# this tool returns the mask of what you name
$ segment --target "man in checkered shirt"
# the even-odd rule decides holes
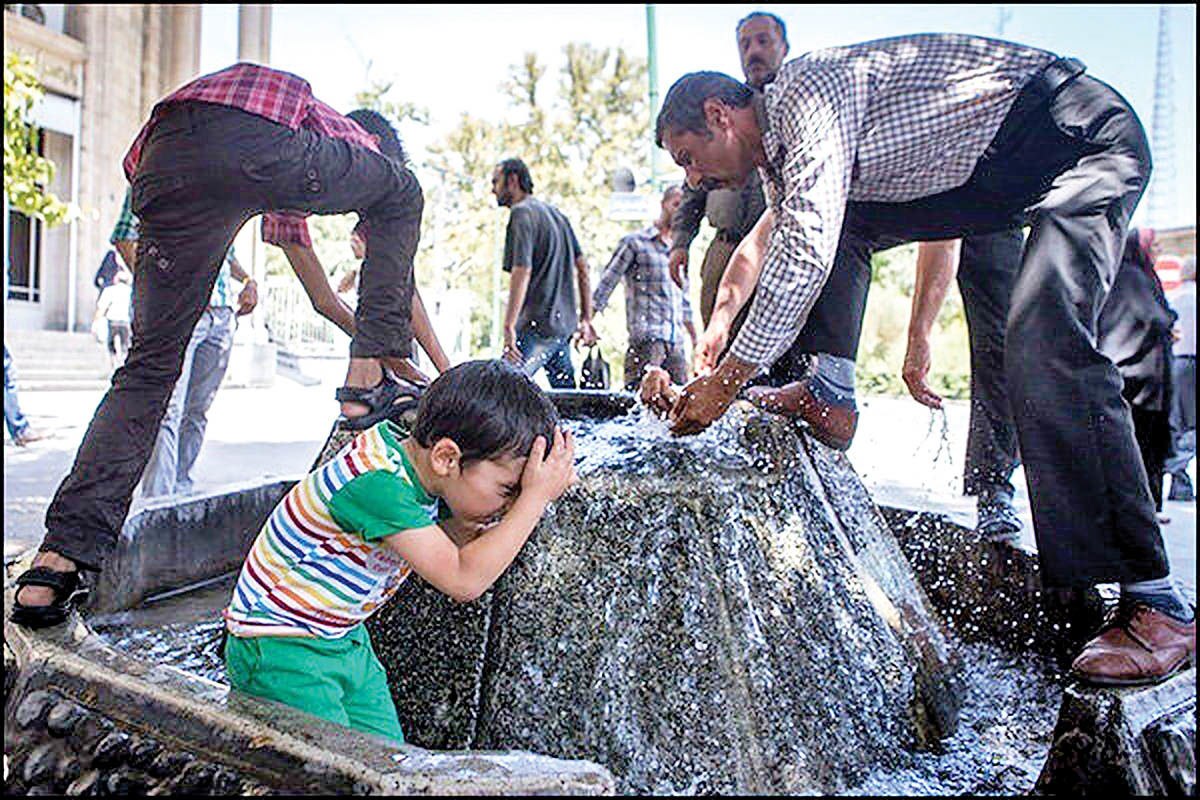
[[[1195,648],[1195,614],[1174,586],[1117,370],[1095,347],[1096,319],[1116,270],[1128,223],[1150,176],[1150,155],[1142,123],[1114,89],[1085,74],[1082,62],[1018,44],[962,34],[918,34],[817,51],[787,63],[763,95],[719,72],[684,75],[668,92],[657,120],[657,140],[685,170],[690,186],[739,186],[757,166],[769,193],[768,211],[740,246],[754,251],[729,267],[751,272],[758,284],[747,321],[714,372],[689,384],[670,411],[676,433],[697,433],[721,415],[748,380],[782,353],[798,333],[831,271],[854,267],[854,259],[908,241],[949,239],[1031,225],[1007,321],[1005,369],[1029,486],[1043,582],[1047,588],[1078,588],[1111,581],[1122,584],[1118,611],[1073,663],[1074,673],[1098,684],[1154,683],[1187,667]],[[721,352],[726,332],[706,329],[698,350]],[[863,303],[845,308],[847,330],[861,327]]]
[[[612,258],[602,273],[593,294],[593,313],[598,314],[605,308],[612,293],[618,284],[624,282],[628,343],[624,365],[625,389],[636,390],[647,367],[660,367],[667,371],[673,381],[680,384],[686,382],[688,369],[683,337],[685,330],[694,350],[696,335],[685,275],[682,287],[676,285],[672,278],[668,262],[672,242],[670,229],[671,221],[682,200],[682,190],[678,185],[668,186],[662,197],[658,220],[646,228],[622,237]],[[585,337],[583,345],[595,344]]]

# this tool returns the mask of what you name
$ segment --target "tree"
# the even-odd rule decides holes
[[[5,59],[4,84],[4,190],[9,203],[15,210],[41,220],[48,226],[54,226],[68,221],[79,214],[74,204],[65,203],[45,189],[55,175],[55,164],[37,153],[37,130],[31,122],[32,111],[44,92],[35,74],[32,61],[16,52],[8,52]]]

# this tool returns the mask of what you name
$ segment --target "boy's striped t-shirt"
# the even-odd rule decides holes
[[[250,550],[224,616],[228,630],[236,636],[298,636],[337,639],[364,620],[396,591],[412,568],[380,540],[385,536],[438,523],[438,502],[423,490],[390,422],[384,421],[356,436],[346,447],[290,490],[268,518]]]

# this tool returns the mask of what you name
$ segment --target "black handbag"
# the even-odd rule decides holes
[[[610,367],[603,357],[598,346],[591,345],[581,367],[581,389],[607,390],[610,388]]]

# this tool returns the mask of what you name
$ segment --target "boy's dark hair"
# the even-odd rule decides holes
[[[658,147],[663,147],[663,138],[666,133],[688,132],[711,136],[702,106],[708,98],[715,98],[732,107],[741,108],[748,106],[755,94],[752,88],[723,73],[708,71],[688,73],[673,84],[666,95],[656,121],[655,141]]]
[[[744,24],[753,19],[758,18],[766,18],[772,20],[775,24],[779,32],[782,41],[784,45],[788,45],[786,26],[783,20],[773,13],[762,11],[753,11],[741,19],[737,24],[735,31],[739,33]]]
[[[408,158],[398,133],[389,121],[380,113],[371,109],[362,108],[349,112],[346,116],[360,126],[368,133],[377,137],[380,150],[382,154],[404,165],[408,165]]]
[[[462,451],[461,464],[507,456],[519,458],[528,456],[536,436],[545,436],[547,450],[553,445],[558,416],[555,406],[539,387],[521,371],[501,360],[476,360],[460,364],[446,371],[431,384],[420,400],[411,434],[420,446],[428,448],[442,438],[450,438]]]
[[[510,174],[518,176],[518,184],[521,190],[527,194],[533,192],[533,182],[527,166],[520,158],[511,158],[503,160],[498,166],[505,181]]]

